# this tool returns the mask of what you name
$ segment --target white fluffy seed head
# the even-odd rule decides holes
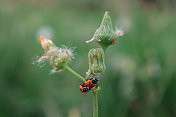
[[[115,34],[118,36],[116,37],[120,36],[123,36],[124,35],[124,31],[120,29],[116,29],[115,32]]]

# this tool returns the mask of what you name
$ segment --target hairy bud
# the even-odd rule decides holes
[[[90,75],[98,73],[102,73],[105,69],[106,68],[104,62],[104,52],[101,48],[97,48],[95,49],[91,49],[88,54],[89,64],[89,69],[87,73],[87,79]]]
[[[115,43],[117,38],[117,37],[112,26],[112,24],[110,16],[108,12],[105,12],[102,22],[99,28],[95,34],[94,36],[96,43],[97,41],[100,45],[104,46],[108,46]]]
[[[66,67],[68,63],[69,64],[74,57],[73,56],[72,50],[65,47],[61,48],[56,47],[52,41],[47,39],[44,37],[40,36],[39,39],[41,43],[42,47],[45,51],[45,54],[37,61],[40,62],[41,62],[49,59],[50,61],[50,65],[51,65],[55,68],[51,71],[54,72],[60,71],[65,68],[65,65]]]
[[[94,40],[102,46],[102,48],[106,48],[110,45],[115,44],[118,37],[120,35],[119,32],[115,31],[114,30],[112,26],[111,18],[110,17],[109,12],[105,12],[103,19],[100,26],[96,31],[92,39],[88,41],[85,42],[90,43]],[[122,32],[121,35],[122,37]]]

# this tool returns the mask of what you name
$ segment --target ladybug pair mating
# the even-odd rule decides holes
[[[94,87],[95,87],[99,79],[98,80],[98,76],[95,75],[93,76],[88,80],[84,81],[85,82],[80,83],[79,88],[82,93],[86,93]]]

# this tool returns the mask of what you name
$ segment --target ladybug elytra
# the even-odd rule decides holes
[[[86,93],[94,87],[95,87],[97,83],[99,80],[98,81],[98,76],[94,75],[90,78],[90,79],[85,81],[81,83],[80,82],[79,88],[82,93]]]

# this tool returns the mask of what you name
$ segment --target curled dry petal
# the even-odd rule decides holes
[[[49,59],[49,56],[43,56],[38,60],[36,61],[39,63],[48,59]]]

